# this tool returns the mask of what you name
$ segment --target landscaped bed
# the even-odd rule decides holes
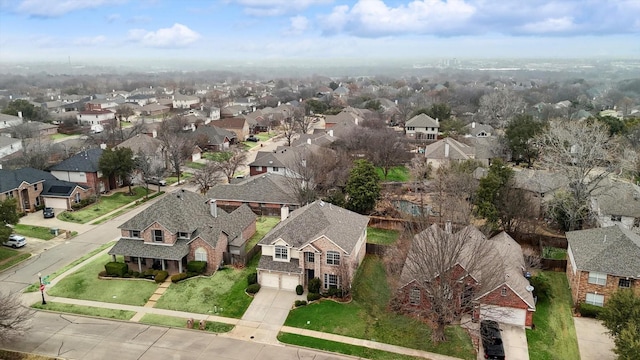
[[[48,301],[46,305],[42,305],[42,303],[38,302],[32,306],[33,308],[52,311],[67,313],[100,317],[112,319],[129,320],[136,314],[132,311],[111,309],[80,305],[55,302]]]
[[[241,318],[253,299],[244,292],[248,285],[247,274],[255,272],[259,256],[255,256],[245,269],[238,269],[227,267],[217,271],[213,276],[194,278],[172,284],[157,302],[156,308],[205,314],[214,314],[234,318]]]
[[[377,229],[379,228],[367,227],[367,243],[377,244],[382,245],[390,245],[396,242],[399,236],[399,231],[395,230]]]
[[[147,190],[143,187],[132,187],[133,195],[129,195],[125,192],[117,192],[109,196],[101,196],[97,202],[79,210],[71,212],[66,211],[58,215],[59,220],[84,224],[127,204],[128,204],[145,196]]]
[[[549,279],[550,288],[549,293],[554,295],[552,299],[540,298],[536,305],[536,311],[533,316],[533,321],[536,330],[526,329],[530,360],[547,360],[558,359],[569,360],[580,359],[575,328],[572,316],[572,299],[565,272],[558,272],[544,271],[544,275]]]
[[[51,229],[47,227],[38,226],[21,224],[15,224],[14,227],[14,231],[18,234],[28,237],[38,238],[44,240],[50,240],[56,236],[51,233]]]
[[[189,319],[170,316],[161,315],[153,314],[145,314],[138,322],[146,324],[164,326],[179,328],[186,328],[187,320]],[[206,321],[205,331],[217,333],[225,333],[231,331],[234,327],[233,325],[216,322]],[[194,329],[198,329],[198,321],[194,321]]]
[[[434,344],[430,341],[431,329],[428,325],[412,318],[391,312],[386,308],[391,296],[391,290],[387,283],[384,265],[377,256],[367,256],[359,269],[353,284],[353,300],[349,303],[339,303],[332,301],[324,301],[295,309],[290,312],[285,325],[375,341],[453,356],[465,359],[474,359],[474,349],[469,336],[465,330],[458,326],[451,326],[446,329],[448,341],[440,344]],[[318,341],[318,349],[323,343]],[[310,344],[304,345],[316,348]]]
[[[158,286],[155,282],[143,280],[98,279],[98,274],[105,270],[104,265],[111,260],[111,256],[104,254],[81,268],[80,270],[67,276],[46,292],[50,295],[53,296],[87,300],[122,304],[129,305],[142,306],[147,302]]]

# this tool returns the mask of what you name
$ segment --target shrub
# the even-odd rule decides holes
[[[189,261],[187,265],[187,270],[188,272],[192,272],[200,274],[205,272],[206,271],[207,263],[206,261]]]
[[[337,297],[342,298],[345,294],[346,296],[346,292],[343,292],[342,289],[334,288],[330,288],[327,292],[323,294],[324,296],[329,297]]]
[[[247,287],[246,292],[250,294],[254,294],[258,292],[260,288],[260,284],[256,283],[254,284],[252,284]]]
[[[295,303],[295,307],[298,307],[307,305],[307,301],[303,300],[296,300]]]
[[[319,300],[321,297],[322,296],[318,293],[314,293],[310,292],[307,295],[307,301],[311,302],[314,301]]]
[[[248,285],[256,284],[257,282],[257,273],[251,273],[247,275],[247,279]]]
[[[77,210],[85,207],[96,202],[96,198],[97,197],[93,196],[92,197],[81,199],[79,203],[75,204],[72,205],[72,209],[75,210]]]
[[[102,271],[98,273],[99,277],[106,277],[108,276],[106,271]]]
[[[171,275],[171,279],[172,283],[176,283],[189,277],[187,273],[178,273],[180,274],[176,274],[172,276]]]
[[[126,263],[116,262],[110,262],[106,264],[105,263],[105,268],[107,275],[122,277],[127,273],[128,273],[128,267]]]
[[[147,278],[151,278],[156,274],[156,270],[151,269],[147,269],[142,273],[142,277]]]
[[[302,285],[297,285],[296,288],[296,294],[298,295],[302,295],[304,291],[304,289]]]
[[[155,276],[155,282],[157,283],[161,283],[165,281],[168,276],[168,272],[163,270],[159,270]]]
[[[310,279],[308,283],[308,290],[310,293],[314,293],[318,294],[320,293],[321,283],[322,285],[320,278],[315,277],[315,278]]]
[[[579,306],[579,311],[581,315],[581,316],[586,317],[593,318],[597,318],[599,314],[602,309],[602,307],[585,303],[581,303]]]
[[[141,274],[137,271],[131,271],[130,274],[132,277],[137,278],[141,277]]]
[[[530,279],[530,283],[534,288],[534,292],[537,297],[541,299],[545,298],[550,300],[553,296],[550,284],[549,279],[544,273],[540,273]]]

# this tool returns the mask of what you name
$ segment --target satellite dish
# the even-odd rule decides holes
[[[529,284],[526,288],[527,291],[532,292],[534,289],[534,287],[530,285]]]

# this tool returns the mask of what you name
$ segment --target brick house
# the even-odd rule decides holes
[[[149,268],[166,270],[171,274],[186,272],[186,266],[189,261],[207,261],[206,274],[213,274],[224,261],[224,254],[228,252],[229,244],[246,241],[256,232],[256,215],[246,206],[242,206],[232,212],[228,213],[217,207],[216,201],[189,191],[179,190],[167,195],[120,226],[122,236],[109,252],[115,260],[117,255],[122,255],[130,270],[141,272]]]
[[[104,192],[116,187],[115,178],[107,179],[102,179],[102,174],[99,170],[99,161],[104,149],[96,148],[84,150],[61,162],[49,168],[49,170],[57,179],[77,183],[81,185],[86,186],[92,189],[96,192]]]
[[[415,116],[408,120],[405,124],[406,138],[413,140],[429,140],[433,141],[437,140],[438,135],[439,131],[439,121],[436,119],[434,119],[425,114],[420,114]]]
[[[243,117],[234,117],[230,118],[223,118],[219,120],[213,121],[212,124],[218,127],[235,133],[236,137],[239,141],[245,141],[251,133],[251,128],[249,122]]]
[[[621,223],[613,226],[568,232],[566,234],[568,242],[568,259],[566,271],[573,299],[574,304],[585,303],[600,306],[605,305],[608,297],[618,290],[631,288],[636,294],[640,294],[640,235],[628,230]]]
[[[261,286],[293,291],[299,285],[307,286],[308,280],[316,277],[321,279],[323,289],[349,287],[355,273],[366,253],[367,217],[319,200],[287,214],[288,209],[284,207],[283,220],[266,235],[259,243],[262,249],[262,254],[257,268],[258,280]]]
[[[504,323],[528,327],[532,325],[535,302],[528,280],[523,276],[524,262],[521,246],[504,231],[488,240],[476,227],[469,226],[456,233],[460,236],[467,236],[468,240],[462,242],[459,258],[450,260],[453,264],[447,273],[446,288],[451,294],[451,301],[455,301],[457,310],[450,316],[460,316],[465,313],[471,313],[474,319],[489,319]],[[443,238],[431,235],[443,231],[435,224],[415,236],[413,244],[401,275],[401,285],[396,296],[402,311],[408,314],[418,314],[425,308],[431,308],[429,287],[420,286],[422,282],[441,281],[440,275],[435,274],[429,279],[417,279],[411,265],[407,265],[411,258],[411,252],[440,247],[436,246],[421,246],[420,242],[442,241]],[[474,251],[480,242],[485,242],[490,246],[487,251],[491,251],[496,256],[486,261],[498,261],[505,266],[491,268],[493,272],[488,279],[480,272],[484,267],[474,256]],[[490,286],[481,283],[486,280],[492,281]]]

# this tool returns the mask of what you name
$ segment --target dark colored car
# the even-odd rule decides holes
[[[247,139],[247,141],[256,142],[260,141],[259,140],[258,138],[253,135],[250,135]]]
[[[484,350],[484,358],[494,360],[505,360],[505,354],[499,326],[497,322],[489,320],[482,320],[480,326],[480,331],[482,343]]]
[[[45,207],[43,210],[43,217],[46,218],[53,218],[55,217],[55,213],[53,208],[49,207]]]

